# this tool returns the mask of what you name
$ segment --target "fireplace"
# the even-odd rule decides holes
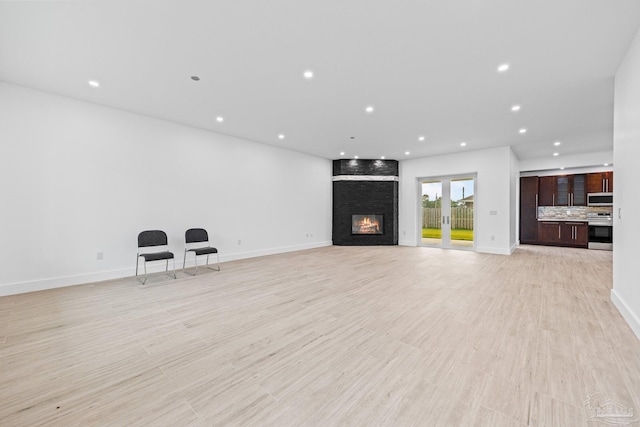
[[[332,179],[333,193],[332,232],[333,245],[353,246],[398,245],[398,192],[399,178],[398,161],[394,160],[368,159],[341,159],[333,161],[333,174]]]
[[[352,214],[352,228],[351,235],[380,235],[384,234],[383,225],[383,214]]]

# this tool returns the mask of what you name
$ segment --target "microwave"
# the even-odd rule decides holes
[[[587,206],[613,206],[613,193],[609,192],[605,192],[601,193],[587,193]]]

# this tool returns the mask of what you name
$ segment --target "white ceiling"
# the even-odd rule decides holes
[[[331,159],[346,157],[404,159],[509,145],[521,160],[548,157],[556,150],[561,156],[612,149],[614,74],[640,24],[640,0],[310,0],[154,1],[0,1],[0,80]],[[314,79],[305,81],[302,72],[313,69]],[[507,73],[496,72],[501,63],[511,64]],[[100,88],[89,87],[88,80],[99,80]],[[367,104],[376,107],[373,114],[365,114]],[[514,103],[523,106],[516,114],[510,110]]]

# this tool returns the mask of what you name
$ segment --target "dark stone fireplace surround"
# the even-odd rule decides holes
[[[398,245],[398,160],[339,159],[333,161],[333,225],[332,236],[334,245],[355,246],[382,245]],[[352,218],[353,214],[384,214],[384,221],[383,234],[360,235],[352,234]]]

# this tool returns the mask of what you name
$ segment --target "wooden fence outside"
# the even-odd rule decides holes
[[[454,229],[474,230],[473,208],[457,207],[455,208],[451,208],[451,228]],[[438,229],[441,228],[442,215],[441,214],[441,208],[423,208],[423,228],[434,228]]]

